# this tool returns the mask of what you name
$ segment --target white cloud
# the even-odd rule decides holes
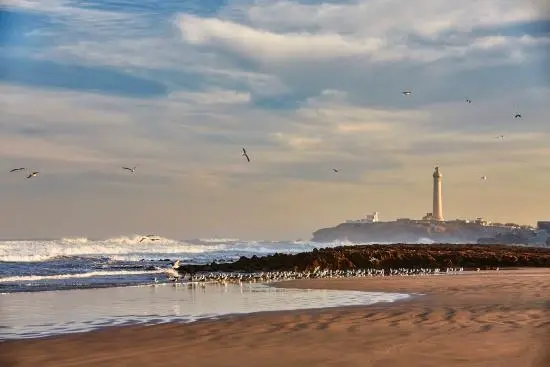
[[[236,91],[216,90],[203,92],[175,92],[169,95],[169,100],[178,100],[182,102],[191,104],[208,105],[225,104],[246,103],[250,102],[250,94]]]
[[[325,202],[330,213],[326,218],[348,217],[349,204],[362,211],[357,194],[384,208],[385,216],[402,215],[402,201],[390,203],[396,192],[383,182],[393,182],[396,190],[417,198],[436,160],[464,182],[492,168],[504,178],[501,184],[512,192],[519,179],[510,170],[541,165],[548,153],[548,88],[526,88],[527,82],[504,83],[517,75],[501,75],[493,96],[486,95],[483,67],[513,63],[527,66],[536,51],[549,44],[548,38],[474,31],[481,27],[496,27],[544,18],[546,14],[520,0],[471,0],[456,4],[423,0],[415,2],[378,0],[306,5],[288,1],[267,0],[230,3],[220,12],[207,18],[185,14],[149,17],[150,13],[127,13],[77,8],[67,1],[30,1],[8,0],[3,5],[47,13],[55,23],[63,25],[50,47],[32,55],[39,58],[86,65],[108,65],[165,83],[171,94],[150,99],[114,97],[90,93],[0,85],[0,156],[5,157],[1,169],[23,161],[50,170],[75,172],[75,177],[100,180],[123,164],[140,164],[140,174],[152,182],[166,184],[166,198],[156,204],[157,192],[148,192],[162,214],[166,205],[173,207],[170,218],[182,217],[173,195],[186,196],[189,217],[198,218],[192,225],[210,227],[212,212],[225,211],[219,222],[253,206],[259,207],[253,216],[265,219],[265,206],[276,207],[271,218],[285,227],[311,216],[311,226],[317,226],[318,202]],[[267,110],[254,105],[259,98],[276,97],[301,100],[297,108]],[[248,165],[239,153],[245,145],[254,160]],[[327,175],[327,166],[343,167],[341,176]],[[459,74],[470,82],[450,78],[458,70],[470,69],[471,74]],[[536,71],[531,71],[531,84],[544,85]],[[414,88],[415,94],[409,98],[400,95],[402,88]],[[522,122],[509,118],[515,111],[525,114]],[[458,102],[442,103],[429,99],[442,96]],[[288,206],[301,208],[298,214],[288,214]],[[464,97],[475,99],[473,105],[464,105]],[[505,141],[494,140],[494,135],[506,134]],[[315,181],[313,187],[299,181],[307,179]],[[150,221],[150,213],[143,213],[143,222]],[[422,63],[428,72],[413,68]],[[102,195],[90,194],[90,203]]]
[[[214,46],[265,63],[294,62],[299,60],[316,61],[323,59],[337,60],[343,58],[362,58],[366,63],[394,61],[407,61],[432,62],[440,59],[460,57],[464,58],[475,52],[499,50],[516,50],[520,47],[542,46],[548,44],[549,38],[536,39],[532,37],[478,36],[465,34],[475,26],[482,27],[501,25],[514,21],[522,21],[538,19],[534,10],[524,9],[498,9],[499,18],[492,16],[484,17],[478,8],[474,14],[481,14],[478,22],[462,9],[458,15],[453,12],[439,14],[434,22],[423,22],[425,8],[414,3],[414,8],[400,9],[399,15],[379,14],[390,9],[375,9],[359,22],[355,23],[352,14],[361,13],[364,8],[371,9],[370,2],[357,5],[321,5],[319,9],[336,9],[342,12],[337,18],[342,18],[342,24],[348,29],[335,29],[332,22],[321,15],[313,28],[307,21],[300,31],[285,32],[280,30],[288,27],[285,21],[294,22],[293,18],[288,19],[280,14],[272,14],[270,10],[274,7],[279,10],[284,9],[285,14],[292,7],[288,2],[286,6],[266,5],[265,18],[258,16],[261,12],[257,6],[251,10],[254,22],[252,26],[215,18],[203,18],[186,14],[180,16],[177,23],[181,31],[183,39],[190,44]],[[461,36],[452,38],[452,42],[445,42],[442,38],[436,45],[424,44],[410,44],[407,36],[416,35],[427,37],[438,37],[444,31],[462,32]],[[279,30],[270,30],[263,28],[266,24],[278,29],[272,25],[279,15],[282,23]],[[297,8],[306,7],[315,13],[314,6],[296,5]],[[379,19],[386,19],[378,28]],[[485,8],[490,9],[489,4],[485,2]],[[352,20],[343,16],[345,14],[351,16]]]
[[[303,4],[287,1],[248,1],[230,2],[215,17],[205,18],[183,13],[176,17],[168,16],[162,21],[153,21],[145,15],[79,8],[60,0],[37,1],[9,0],[5,5],[46,12],[58,16],[60,21],[68,25],[71,31],[60,33],[51,49],[39,52],[40,57],[71,60],[81,63],[110,65],[127,68],[129,72],[139,72],[131,68],[159,68],[198,73],[218,77],[218,82],[245,81],[249,88],[263,95],[277,95],[299,87],[288,83],[286,71],[268,66],[278,66],[282,63],[295,69],[308,68],[303,62],[317,64],[331,60],[339,64],[345,60],[366,69],[384,65],[388,62],[409,62],[432,63],[439,60],[462,59],[461,68],[500,64],[525,62],[536,48],[548,45],[550,39],[525,36],[477,35],[471,31],[477,28],[498,26],[547,18],[541,7],[518,0],[469,0],[461,3],[460,7],[445,3],[435,3],[425,0],[413,3],[401,1],[362,0],[339,4]],[[224,52],[264,64],[264,72],[246,71],[234,61],[230,60]],[[175,22],[178,32],[184,42],[166,25]],[[321,67],[326,74],[334,71],[334,64]],[[414,36],[424,37],[426,42],[414,42]],[[167,78],[164,82],[177,88],[177,83]],[[496,52],[501,57],[490,57]],[[269,79],[269,88],[263,87]],[[206,50],[199,46],[210,46]]]
[[[287,134],[278,132],[272,134],[275,139],[285,145],[293,149],[298,150],[303,150],[314,149],[324,141],[321,138],[308,136],[302,136],[295,134]]]
[[[533,20],[544,19],[545,14],[541,11],[541,7],[521,0],[468,0],[461,2],[459,6],[448,3],[435,3],[429,0],[423,0],[414,2],[377,0],[362,0],[339,4],[301,4],[296,2],[264,0],[260,1],[249,7],[241,7],[241,10],[253,26],[267,26],[270,30],[303,28],[310,29],[323,29],[337,33],[354,33],[364,35],[368,34],[375,37],[383,37],[389,34],[394,35],[419,34],[432,38],[445,31],[469,32],[476,27],[485,27]]]
[[[337,34],[313,34],[307,33],[279,34],[255,29],[232,22],[213,18],[201,18],[191,15],[181,15],[178,22],[183,37],[187,42],[198,45],[215,44],[230,50],[236,51],[249,57],[257,57],[264,59],[310,59],[330,56],[336,58],[371,54],[383,48],[383,40],[375,38],[368,38],[360,40],[349,39]]]

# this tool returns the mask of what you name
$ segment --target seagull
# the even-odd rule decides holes
[[[494,138],[496,139],[504,139],[504,135],[499,135]]]
[[[337,173],[339,172],[339,170],[334,168],[332,170]]]
[[[149,235],[144,236],[140,239],[139,243],[140,243],[145,240],[148,239],[151,241],[157,241],[161,239],[157,236],[153,234],[149,234]]]
[[[403,91],[402,94],[405,95],[410,95],[413,93],[410,91]]]
[[[36,176],[40,173],[38,171],[35,171],[31,173],[26,177],[28,179]]]
[[[173,269],[178,269],[180,266],[180,260],[178,260],[180,259],[176,260],[172,266]]]
[[[472,103],[473,102],[469,99],[464,100],[468,103]]]
[[[243,151],[242,156],[246,157],[247,161],[250,162],[250,159],[245,148],[243,146],[242,151]]]
[[[167,269],[163,269],[164,274],[168,277],[169,280],[176,281],[181,277],[180,273],[175,269],[171,268],[165,268]]]
[[[485,181],[487,180],[487,177],[486,176],[482,176],[481,179]]]
[[[518,113],[518,114],[515,115],[514,118],[521,118],[522,116],[522,115]]]
[[[138,166],[135,166],[131,168],[127,167],[123,167],[121,168],[129,171],[132,173],[135,173],[136,167]]]
[[[20,168],[16,168],[12,169],[9,171],[10,173],[13,172],[25,170],[27,169],[22,167]]]

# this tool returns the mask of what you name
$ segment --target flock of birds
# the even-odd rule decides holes
[[[206,283],[237,284],[259,282],[265,283],[266,282],[301,279],[324,278],[370,277],[401,276],[417,276],[450,274],[459,274],[464,272],[464,267],[448,267],[443,270],[439,268],[399,268],[381,269],[371,268],[340,270],[321,269],[319,266],[312,270],[298,271],[276,271],[254,272],[217,272],[187,273],[181,269],[180,261],[178,259],[171,267],[164,269],[164,273],[170,281],[175,283],[182,282],[187,279],[190,286],[200,283]],[[154,283],[158,283],[158,279],[154,277]],[[478,267],[476,271],[481,271]],[[494,270],[499,271],[499,267]]]
[[[402,94],[408,96],[412,95],[412,92],[410,91],[403,91]],[[515,119],[522,118],[522,114],[520,113],[516,113],[514,116]],[[504,138],[504,135],[500,134],[502,135],[498,135],[494,138],[501,140],[505,139]],[[472,100],[468,98],[466,98],[465,101],[466,103],[471,104],[472,102]],[[481,176],[481,180],[485,181],[487,180],[487,176]]]
[[[408,269],[404,268],[384,270],[384,269],[329,270],[322,270],[317,268],[312,271],[297,272],[293,271],[248,273],[232,273],[216,272],[204,273],[197,276],[194,274],[187,274],[181,269],[179,259],[169,268],[163,270],[168,279],[176,282],[183,279],[185,275],[189,275],[189,281],[208,282],[219,282],[223,283],[232,282],[253,282],[258,281],[265,282],[270,281],[294,279],[315,278],[359,277],[370,276],[401,276],[438,274],[442,273],[440,269]],[[34,171],[24,167],[10,169],[9,173],[20,172],[26,172],[26,180],[40,175],[40,171]],[[160,240],[159,236],[151,234],[140,237],[139,243],[147,240],[152,242]],[[248,163],[252,161],[245,147],[242,147],[242,155]],[[136,173],[137,165],[130,167],[123,166],[122,169],[132,174]],[[445,273],[453,273],[462,272],[464,268],[446,268]],[[406,96],[410,96],[413,94],[411,90],[406,90],[401,93]],[[522,118],[521,113],[515,113],[514,118]],[[494,138],[501,140],[504,139],[504,135],[499,135]],[[336,168],[331,168],[335,174],[341,171]],[[472,100],[466,97],[465,102],[471,104]],[[487,181],[487,176],[481,176],[482,181]],[[153,281],[157,282],[156,277]]]
[[[28,169],[24,167],[10,169],[10,173],[22,171],[27,173],[26,179],[29,179],[38,176],[40,172],[38,171],[33,171]],[[246,162],[251,162],[251,159],[246,149],[243,146],[242,151],[242,156],[248,161]],[[129,167],[122,167],[122,169],[127,171],[132,174],[135,174],[137,166]],[[411,90],[406,90],[401,93],[406,96],[410,96],[413,94]],[[522,118],[522,113],[516,113],[513,118]],[[494,138],[501,140],[504,139],[504,135],[499,135]],[[472,100],[466,97],[465,102],[471,105]],[[336,173],[340,172],[340,169],[332,168],[332,172]],[[488,179],[485,175],[480,178],[485,181]]]

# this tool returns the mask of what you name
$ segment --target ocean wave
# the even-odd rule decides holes
[[[200,238],[198,239],[200,242],[209,243],[221,243],[232,242],[236,242],[240,241],[240,239],[230,238]]]
[[[55,280],[71,279],[82,278],[88,278],[98,276],[118,276],[131,275],[154,274],[158,274],[164,272],[160,268],[159,270],[139,271],[127,271],[123,270],[113,271],[95,271],[83,273],[71,274],[46,275],[42,276],[35,275],[25,276],[11,276],[0,278],[0,283],[17,282],[30,282],[34,281]]]
[[[277,252],[284,253],[295,253],[312,250],[316,248],[331,247],[354,244],[348,241],[337,241],[329,243],[318,243],[303,241],[282,242],[268,241],[212,241],[199,244],[159,237],[159,240],[154,242],[146,240],[141,242],[142,235],[122,236],[104,240],[92,240],[82,237],[43,241],[0,241],[0,262],[38,262],[66,258],[104,258],[122,261],[157,260],[167,258],[192,258],[199,257],[204,261],[213,261],[234,259],[240,256],[250,256],[254,255],[263,256]]]

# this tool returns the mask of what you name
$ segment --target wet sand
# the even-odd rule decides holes
[[[517,270],[483,272],[451,276],[322,279],[291,281],[280,285],[291,287],[422,293],[427,295],[403,302],[361,307],[268,313],[228,317],[218,321],[202,321],[187,325],[173,324],[150,326],[115,327],[93,332],[33,340],[0,342],[0,366],[155,366],[339,366],[379,366],[390,367],[419,366],[550,367],[550,269],[521,269]]]

